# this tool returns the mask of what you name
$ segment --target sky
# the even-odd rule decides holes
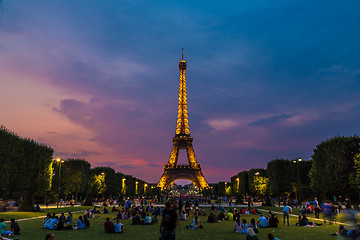
[[[356,0],[338,1],[290,1],[286,0],[264,1],[150,1],[39,0],[0,0],[0,124],[21,136],[33,139],[54,149],[54,157],[86,159],[93,167],[108,166],[152,183],[157,183],[169,158],[176,125],[179,78],[178,64],[181,59],[181,47],[188,67],[186,73],[190,130],[197,159],[208,182],[228,181],[234,174],[253,168],[266,168],[268,162],[277,158],[309,160],[316,145],[334,136],[359,135],[360,110],[360,2]],[[181,151],[179,163],[186,163],[185,153]]]

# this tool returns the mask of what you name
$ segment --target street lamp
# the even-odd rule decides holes
[[[136,181],[136,183],[135,194],[137,194],[138,186],[138,181]]]
[[[58,194],[57,209],[59,206],[60,195],[61,187],[61,164],[65,161],[63,160],[59,157],[55,159],[57,160],[56,161],[59,165],[59,183],[58,190]]]
[[[239,193],[239,178],[236,178],[237,184],[237,193]]]
[[[125,189],[126,185],[125,184],[126,178],[122,178],[122,193],[125,194]]]
[[[263,203],[263,198],[261,192],[259,184],[260,184],[259,179],[260,172],[255,172],[255,174],[254,174],[256,178],[256,186],[254,183],[255,190],[255,192],[256,194],[258,189],[259,190],[260,196],[262,200]]]
[[[296,195],[296,199],[300,198],[299,193],[300,182],[299,171],[299,162],[303,161],[302,160],[301,158],[296,159],[298,160],[293,160],[293,163],[296,164],[297,170],[297,188]]]
[[[146,184],[144,184],[144,194],[146,194],[146,189],[148,185]]]
[[[225,180],[225,191],[224,195],[226,196],[227,183]]]

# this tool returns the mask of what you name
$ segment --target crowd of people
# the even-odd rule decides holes
[[[73,215],[70,211],[67,216],[66,218],[64,213],[62,213],[59,218],[54,212],[53,214],[49,213],[47,215],[44,219],[42,225],[43,229],[56,230],[82,230],[90,227],[90,222],[86,214],[82,216],[80,215],[78,219],[74,225],[73,219]]]
[[[7,230],[7,226],[4,219],[2,219],[4,218],[0,219],[0,233],[1,239],[8,239],[5,237],[11,237],[15,235],[20,235],[20,229],[19,225],[15,220],[14,218],[11,219],[10,228],[10,230]]]
[[[204,225],[200,223],[200,216],[207,216],[207,223],[220,223],[224,221],[233,221],[233,229],[236,234],[243,234],[245,240],[257,240],[259,232],[267,233],[267,228],[278,228],[280,223],[276,213],[260,211],[251,204],[246,207],[237,208],[230,203],[228,208],[221,204],[217,205],[213,204],[204,209],[199,204],[204,203],[209,204],[208,199],[182,198],[162,199],[167,201],[164,208],[154,203],[157,201],[144,199],[135,202],[133,199],[127,198],[122,204],[114,205],[114,202],[105,202],[101,207],[97,206],[88,209],[75,220],[72,212],[57,214],[52,214],[48,213],[42,224],[42,227],[51,231],[68,230],[82,230],[90,227],[90,219],[112,212],[115,217],[112,219],[106,215],[106,220],[104,223],[104,233],[108,234],[124,232],[124,227],[123,220],[131,220],[127,222],[136,225],[152,225],[160,222],[160,239],[164,240],[169,239],[174,239],[175,235],[175,229],[178,225],[178,221],[191,221],[185,227],[190,230],[204,229]],[[307,202],[302,206],[298,206],[299,210],[299,216],[297,226],[315,227],[323,224],[311,220],[314,220],[307,215],[314,212],[315,218],[319,218],[321,212],[326,219],[338,214],[339,210],[331,204],[321,203],[320,205],[316,198],[312,202]],[[7,237],[20,234],[20,228],[15,219],[11,220],[10,228],[7,229],[4,219],[0,219],[0,239],[7,239]],[[282,210],[283,220],[282,222],[285,227],[290,225],[290,216],[293,210],[293,205],[286,203]],[[349,236],[360,235],[360,228],[348,230],[342,225],[336,235]],[[278,239],[269,232],[268,239]],[[48,236],[48,239],[53,239],[54,234]],[[224,202],[228,199],[223,199]]]

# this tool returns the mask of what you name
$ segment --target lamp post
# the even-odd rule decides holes
[[[125,196],[126,191],[125,193],[126,190],[125,189],[126,185],[125,184],[126,178],[122,178],[122,192]]]
[[[239,195],[239,178],[236,178],[237,184],[237,188],[236,186],[237,191],[236,191]]]
[[[148,185],[146,184],[144,184],[144,194],[146,194],[146,189]]]
[[[258,178],[260,174],[260,172],[255,172],[255,175],[254,173],[256,180],[256,182],[257,186],[253,186],[255,187],[255,191],[256,193],[259,188],[260,190],[259,183],[259,178]],[[262,195],[260,192],[260,196],[262,199]]]
[[[57,160],[56,161],[59,165],[59,179],[58,183],[59,182],[58,190],[58,194],[57,209],[59,206],[60,197],[61,187],[61,164],[65,161],[63,160],[59,157],[55,159]]]
[[[224,195],[226,196],[227,183],[225,180],[225,191]]]
[[[293,160],[293,163],[296,164],[297,170],[297,186],[296,197],[297,201],[299,197],[300,199],[299,192],[300,183],[299,170],[299,162],[303,161],[302,160],[301,158],[296,159],[298,160]]]
[[[137,194],[138,186],[138,181],[136,181],[135,192],[135,196]]]

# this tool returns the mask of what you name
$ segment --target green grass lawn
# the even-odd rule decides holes
[[[123,220],[124,228],[124,233],[120,234],[104,234],[103,225],[106,217],[113,218],[117,215],[111,212],[108,214],[99,214],[99,218],[90,219],[91,225],[89,229],[83,230],[72,230],[54,231],[57,240],[64,240],[70,239],[74,240],[81,239],[91,240],[108,239],[124,239],[147,240],[159,238],[159,224],[149,225],[131,225],[131,220]],[[220,223],[211,224],[206,222],[208,216],[204,216],[199,218],[204,228],[199,230],[194,230],[186,229],[185,226],[191,224],[192,218],[187,221],[180,221],[176,231],[176,239],[212,239],[219,240],[244,239],[246,234],[238,234],[233,231],[233,221],[224,221]],[[291,226],[284,226],[280,224],[278,229],[259,229],[259,239],[266,239],[269,232],[281,240],[300,240],[309,239],[320,240],[337,239],[337,237],[330,236],[330,233],[336,232],[339,226],[338,224],[328,225],[328,224],[321,226],[312,228],[308,227],[301,227],[295,226],[297,218],[291,216]],[[45,235],[51,231],[42,229],[42,218],[24,221],[20,221],[21,233],[19,239],[24,240],[28,240],[44,239]],[[0,213],[0,217],[8,220],[13,217],[17,219],[46,215],[46,213],[35,213],[11,212],[9,213]],[[48,212],[73,212],[86,209],[86,207],[76,207],[78,208],[54,209],[49,209]],[[249,223],[252,217],[257,221],[260,215],[241,215],[242,218],[246,218]],[[282,208],[271,208],[272,211],[277,211],[281,212]],[[77,220],[80,213],[74,214],[74,220]],[[282,222],[282,216],[280,213],[278,217],[281,224]]]

